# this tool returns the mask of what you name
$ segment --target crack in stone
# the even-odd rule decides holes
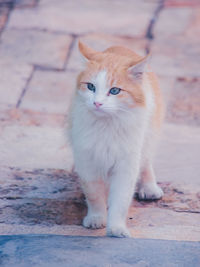
[[[76,34],[72,32],[60,30],[55,30],[46,28],[38,27],[30,27],[26,28],[22,27],[19,28],[14,26],[9,27],[10,30],[19,31],[30,31],[43,32],[51,34],[60,35],[67,35],[72,37],[76,37],[80,36],[79,37],[95,33],[96,32],[91,32],[93,31],[77,34]]]
[[[155,10],[153,15],[150,21],[146,31],[145,37],[148,41],[146,48],[146,53],[149,53],[150,49],[150,44],[151,42],[154,38],[154,33],[153,35],[154,28],[159,16],[161,11],[163,10],[165,2],[165,0],[160,0],[156,9]]]
[[[9,1],[10,0],[6,1],[0,2],[0,7],[7,7],[11,9],[14,7],[15,1],[16,0],[11,0]]]
[[[6,12],[7,12],[6,17],[5,24],[4,22],[3,26],[0,31],[0,37],[3,32],[8,22],[10,14],[14,7],[14,0],[12,1],[0,2],[0,9],[7,9]],[[2,15],[1,13],[0,15]]]
[[[63,68],[57,68],[53,67],[45,66],[35,64],[33,65],[35,69],[35,70],[44,71],[50,71],[59,72],[63,72],[66,70],[62,67]]]
[[[26,93],[28,89],[29,84],[32,78],[35,71],[35,67],[34,66],[30,75],[27,80],[25,85],[17,102],[16,107],[17,108],[19,108],[23,98]]]
[[[181,210],[171,209],[176,212],[189,213],[193,213],[200,214],[200,211],[184,210]]]
[[[22,1],[22,4],[20,0],[16,1],[18,0],[14,0],[15,3],[14,6],[16,9],[21,9],[30,8],[34,8],[38,5],[40,0],[30,0]]]
[[[64,69],[67,70],[67,66],[73,50],[76,40],[78,36],[78,35],[75,34],[71,36],[72,38],[72,40],[70,44],[66,58],[64,64]]]
[[[64,72],[67,70],[68,71],[67,65],[68,63],[73,50],[76,39],[80,36],[75,34],[70,34],[70,35],[72,39],[68,49],[66,57],[62,68],[58,68],[46,66],[39,65],[35,64],[33,65],[35,70],[46,71]]]

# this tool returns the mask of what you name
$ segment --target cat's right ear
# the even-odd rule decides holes
[[[86,59],[91,60],[98,52],[96,51],[84,44],[80,41],[79,40],[78,47],[79,45],[79,50],[80,52]]]
[[[141,81],[143,76],[143,73],[147,71],[148,71],[148,64],[151,57],[151,54],[149,54],[143,58],[141,58],[136,64],[135,61],[133,65],[132,65],[130,60],[130,64],[128,69],[129,71],[136,80]]]

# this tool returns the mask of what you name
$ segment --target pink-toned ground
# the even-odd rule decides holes
[[[200,55],[199,43],[200,29],[200,2],[182,0],[144,1],[85,0],[83,6],[82,1],[45,0],[11,1],[1,0],[0,5],[0,29],[1,33],[0,54],[0,234],[43,233],[70,235],[105,235],[105,230],[87,230],[80,226],[82,218],[86,212],[86,205],[76,176],[69,172],[72,165],[71,151],[64,138],[64,123],[71,97],[75,88],[76,77],[82,65],[76,42],[80,39],[95,49],[104,49],[111,45],[124,45],[143,55],[148,51],[152,52],[152,66],[159,76],[160,82],[167,105],[166,121],[155,161],[155,168],[159,182],[165,193],[163,199],[155,202],[146,202],[134,200],[130,209],[128,221],[133,237],[163,239],[200,241],[200,105],[200,73],[199,69]]]

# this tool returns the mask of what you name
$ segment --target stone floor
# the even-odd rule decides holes
[[[1,267],[15,266],[20,267],[53,267],[57,266],[61,267],[72,266],[81,267],[85,266],[90,267],[146,267],[152,266],[167,267],[178,267],[186,266],[199,267],[200,262],[199,255],[199,246],[197,242],[183,242],[163,240],[133,239],[119,239],[92,237],[82,237],[36,235],[21,236],[15,235],[17,236],[0,236],[0,244],[1,256],[0,261]]]
[[[188,241],[200,241],[200,72],[199,68],[200,56],[199,38],[200,34],[200,0],[144,0],[140,1],[134,0],[96,0],[74,1],[52,0],[0,0],[0,160],[0,235],[31,234],[50,234],[92,236],[105,235],[104,230],[93,231],[82,228],[81,221],[86,211],[85,201],[76,176],[70,172],[72,163],[69,145],[65,143],[64,131],[65,117],[75,85],[76,76],[82,66],[81,60],[77,48],[77,42],[79,38],[96,49],[103,49],[111,45],[122,45],[132,48],[143,56],[150,50],[152,54],[152,66],[159,76],[160,82],[167,105],[166,119],[159,149],[155,161],[155,166],[158,180],[165,193],[163,199],[153,202],[145,202],[134,199],[129,214],[128,223],[131,228],[132,236],[136,238],[143,238]]]

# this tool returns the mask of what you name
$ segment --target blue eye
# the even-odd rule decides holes
[[[92,91],[95,92],[96,88],[95,87],[92,83],[87,83],[87,88]]]
[[[110,89],[109,93],[115,95],[119,94],[121,90],[120,88],[114,87]]]

